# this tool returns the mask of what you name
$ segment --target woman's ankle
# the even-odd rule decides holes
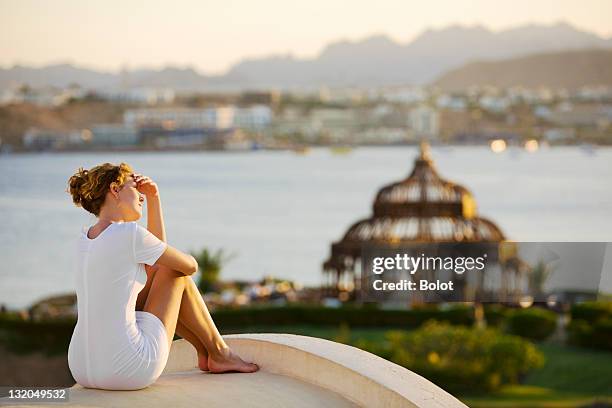
[[[209,349],[208,348],[208,352],[209,358],[216,360],[221,360],[225,359],[230,356],[231,352],[230,348],[227,344],[223,343],[219,343],[221,344],[217,344]]]

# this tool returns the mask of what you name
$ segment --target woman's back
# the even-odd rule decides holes
[[[87,236],[87,229],[83,229],[77,243],[77,259],[76,284],[78,319],[69,347],[68,360],[70,369],[76,381],[85,387],[113,389],[136,389],[145,387],[154,381],[161,374],[168,357],[167,337],[163,323],[153,314],[135,310],[138,293],[144,288],[147,278],[143,263],[151,265],[165,252],[166,244],[135,222],[119,222],[111,224],[93,239]]]

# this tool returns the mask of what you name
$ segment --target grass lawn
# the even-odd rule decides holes
[[[545,366],[529,375],[521,385],[508,386],[493,394],[474,396],[460,396],[461,400],[471,407],[512,408],[528,407],[555,408],[579,407],[599,402],[601,407],[608,406],[612,407],[612,353],[565,346],[557,344],[542,343],[537,346],[545,354],[546,360]],[[383,340],[386,329],[376,328],[353,328],[348,332],[337,327],[305,326],[260,326],[244,327],[234,330],[224,330],[223,335],[234,332],[249,333],[288,333],[305,335],[333,340],[342,339],[349,335],[352,341],[362,338],[370,340]]]
[[[478,397],[467,397],[463,400],[471,407],[577,407],[597,402],[606,402],[612,407],[612,353],[565,346],[556,344],[542,343],[537,345],[546,357],[545,366],[529,375],[523,384],[516,386],[510,386],[493,395]]]

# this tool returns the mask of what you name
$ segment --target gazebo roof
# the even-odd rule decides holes
[[[429,151],[429,145],[421,142],[421,150],[410,175],[401,181],[395,182],[381,188],[377,194],[373,206],[372,217],[355,222],[348,230],[340,241],[332,244],[332,253],[330,259],[323,265],[327,269],[338,269],[360,257],[362,244],[367,243],[393,246],[418,242],[499,242],[505,239],[504,234],[491,220],[477,216],[476,202],[470,192],[464,187],[439,177]]]

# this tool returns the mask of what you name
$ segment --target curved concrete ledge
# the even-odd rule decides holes
[[[329,390],[358,405],[369,407],[467,407],[463,403],[450,394],[424,378],[402,367],[377,356],[354,347],[318,338],[285,334],[241,334],[225,336],[226,342],[245,359],[255,362],[261,367],[261,371],[289,377]],[[165,373],[170,373],[196,367],[197,355],[195,349],[186,341],[175,341]]]
[[[173,343],[167,365],[163,373],[155,383],[145,389],[133,391],[109,391],[85,388],[77,384],[71,388],[68,403],[58,404],[63,406],[94,407],[218,407],[232,406],[257,407],[355,407],[418,407],[422,408],[467,407],[459,400],[417,374],[372,354],[350,346],[312,337],[283,334],[244,334],[224,336],[229,345],[245,359],[256,362],[261,368],[257,373],[249,374],[230,373],[218,375],[202,372],[197,367],[197,354],[193,346],[184,340],[178,340]],[[0,399],[0,406],[8,402]],[[48,407],[57,406],[49,403]]]

